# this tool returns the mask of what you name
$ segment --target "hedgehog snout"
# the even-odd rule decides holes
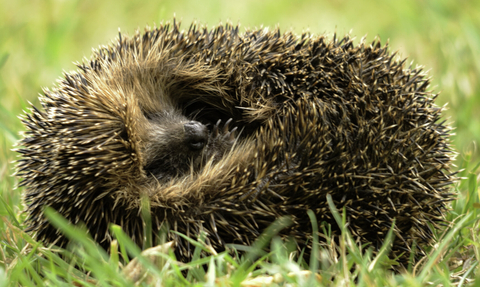
[[[203,149],[207,141],[209,136],[207,126],[199,122],[195,121],[191,121],[184,124],[185,142],[191,150],[199,150]]]

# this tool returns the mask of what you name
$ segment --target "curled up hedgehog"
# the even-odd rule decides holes
[[[34,108],[22,118],[27,130],[19,148],[18,174],[26,188],[27,224],[38,240],[64,246],[68,240],[42,215],[46,206],[52,207],[73,224],[84,224],[97,242],[107,249],[112,239],[108,225],[117,224],[142,247],[144,223],[141,214],[142,198],[150,200],[152,232],[157,235],[162,224],[194,239],[204,231],[207,243],[221,251],[227,243],[250,245],[276,219],[289,215],[293,224],[279,231],[281,236],[294,238],[300,250],[311,251],[312,223],[306,211],[313,210],[318,223],[330,223],[333,235],[338,235],[340,230],[327,203],[328,194],[338,210],[345,209],[348,228],[357,241],[378,250],[395,221],[391,257],[406,262],[416,241],[416,257],[423,255],[425,247],[435,242],[433,229],[444,221],[442,214],[452,196],[448,191],[455,177],[450,170],[453,154],[449,141],[450,128],[440,121],[442,109],[434,105],[435,96],[428,89],[429,81],[420,68],[408,68],[377,41],[355,45],[348,36],[341,39],[264,30],[240,32],[238,26],[222,25],[211,30],[193,25],[183,31],[174,23],[150,28],[129,38],[121,35],[113,44],[96,50],[91,60],[78,65],[79,71],[66,74],[54,90],[46,90],[40,100],[43,109]],[[168,237],[175,242],[178,259],[187,260],[192,256],[193,247],[176,233],[169,232]]]

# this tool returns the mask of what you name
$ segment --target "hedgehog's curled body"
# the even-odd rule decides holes
[[[203,230],[213,247],[220,248],[226,243],[251,244],[268,225],[281,216],[290,215],[294,224],[280,233],[296,238],[300,248],[311,236],[311,222],[306,210],[314,211],[318,222],[326,221],[336,227],[325,197],[330,193],[337,208],[345,208],[350,231],[362,243],[370,243],[378,249],[395,219],[393,257],[409,250],[414,240],[422,247],[432,242],[432,232],[429,225],[442,221],[444,202],[449,200],[448,186],[454,179],[449,170],[451,155],[448,138],[449,128],[438,122],[441,110],[433,105],[434,97],[427,91],[428,81],[419,69],[406,69],[378,43],[353,45],[349,38],[328,40],[324,37],[302,36],[259,30],[238,34],[238,27],[220,26],[213,30],[197,30],[194,25],[186,32],[181,32],[176,25],[164,25],[129,38],[121,38],[111,46],[98,50],[89,63],[79,65],[80,71],[66,75],[60,86],[52,91],[46,90],[41,102],[45,111],[34,110],[23,119],[28,129],[19,152],[23,154],[18,166],[26,191],[28,223],[40,241],[62,244],[66,241],[43,217],[43,208],[50,205],[73,223],[84,222],[95,240],[107,247],[111,238],[107,228],[110,223],[119,224],[140,245],[143,239],[143,225],[140,213],[141,198],[147,196],[150,201],[153,229],[156,233],[163,223],[188,236],[195,237]],[[187,242],[171,232],[170,238],[176,240],[179,255],[189,258],[191,250]],[[240,131],[234,140],[233,125]],[[165,158],[163,152],[171,148],[172,153]],[[231,127],[219,126],[230,119]]]

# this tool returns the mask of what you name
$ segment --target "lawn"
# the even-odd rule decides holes
[[[444,118],[455,128],[451,143],[458,152],[455,169],[462,170],[459,174],[463,180],[451,188],[458,196],[445,216],[451,224],[437,233],[442,239],[420,266],[412,266],[408,273],[394,274],[387,267],[390,261],[384,256],[376,256],[362,252],[350,242],[348,232],[343,235],[339,246],[329,246],[324,252],[327,259],[307,266],[289,259],[283,244],[276,239],[258,244],[272,244],[272,254],[254,259],[256,269],[226,253],[214,254],[185,265],[177,265],[165,254],[163,263],[153,269],[157,277],[165,278],[162,284],[172,286],[193,284],[204,285],[235,286],[248,277],[283,274],[285,281],[272,282],[273,286],[287,282],[308,286],[314,282],[321,286],[423,286],[430,284],[448,286],[480,286],[480,275],[475,282],[480,254],[479,225],[479,208],[480,152],[477,146],[480,141],[480,1],[412,0],[397,1],[383,0],[361,1],[289,1],[285,0],[207,1],[180,0],[172,1],[136,1],[48,0],[42,1],[0,0],[0,282],[0,286],[70,285],[73,281],[80,285],[125,286],[129,284],[118,267],[125,252],[139,252],[119,231],[118,252],[107,255],[101,252],[80,234],[77,252],[59,255],[36,242],[23,232],[22,188],[16,188],[19,180],[14,177],[16,154],[12,149],[24,129],[17,116],[29,109],[29,101],[38,107],[38,96],[44,87],[51,87],[64,71],[76,70],[74,63],[90,57],[92,47],[109,44],[121,32],[130,35],[146,26],[176,19],[182,22],[182,27],[187,28],[192,21],[212,27],[229,21],[240,25],[241,29],[260,27],[279,27],[281,31],[310,32],[314,34],[342,35],[349,34],[356,37],[357,44],[364,35],[369,42],[378,37],[402,58],[408,57],[413,66],[422,65],[432,79],[431,89],[438,94],[437,105],[446,107]],[[301,269],[320,270],[320,279],[299,273]],[[340,257],[331,256],[335,247]],[[78,232],[65,227],[65,232]],[[298,275],[291,277],[286,276],[292,272]],[[206,247],[197,243],[199,250]],[[62,226],[62,220],[53,216]],[[208,269],[199,266],[207,263]],[[266,282],[274,277],[265,277]]]

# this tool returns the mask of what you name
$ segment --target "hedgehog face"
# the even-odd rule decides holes
[[[149,139],[147,141],[144,152],[145,164],[145,171],[161,181],[169,180],[173,177],[186,173],[192,169],[196,170],[200,166],[202,154],[209,137],[209,133],[207,127],[199,122],[190,120],[164,111],[164,113],[156,114],[149,120],[150,126],[148,132]]]
[[[194,120],[190,120],[175,109],[164,111],[148,116],[148,128],[146,144],[143,152],[145,160],[144,170],[159,181],[164,182],[176,177],[187,175],[200,170],[203,164],[210,160],[217,162],[223,155],[233,145],[236,128],[229,131],[230,120],[221,128],[222,121],[218,120],[214,125],[208,119],[203,119],[202,122]]]

